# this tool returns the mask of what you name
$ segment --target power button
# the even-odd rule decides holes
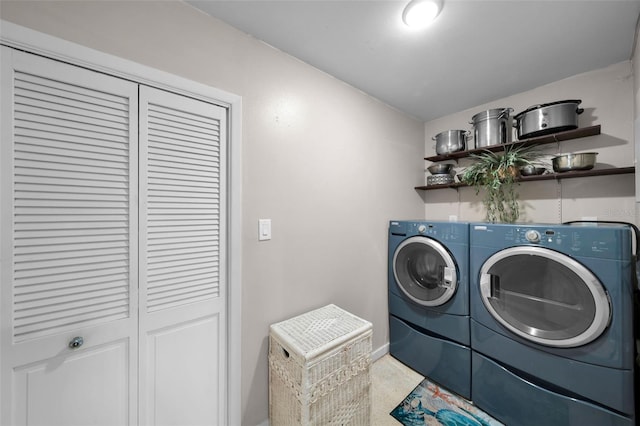
[[[541,236],[540,236],[539,232],[538,232],[534,230],[528,230],[525,234],[525,238],[530,242],[536,243],[540,241]]]

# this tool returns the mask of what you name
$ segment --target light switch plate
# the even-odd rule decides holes
[[[270,240],[271,238],[271,219],[259,219],[259,241]]]

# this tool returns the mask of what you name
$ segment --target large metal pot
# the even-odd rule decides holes
[[[510,143],[512,139],[512,119],[510,115],[513,110],[512,108],[498,108],[484,111],[473,116],[471,124],[473,125],[474,132],[475,146],[477,148],[500,144]]]
[[[578,126],[578,117],[584,110],[578,107],[582,100],[565,100],[533,106],[518,114],[514,118],[514,126],[517,130],[517,135],[518,139],[522,139],[540,136],[567,130],[576,129]]]
[[[443,155],[459,151],[462,151],[466,149],[466,143],[468,132],[464,130],[448,130],[437,134],[435,137],[431,138],[436,141],[435,151],[439,155]]]

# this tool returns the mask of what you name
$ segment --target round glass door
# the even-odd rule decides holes
[[[393,270],[396,282],[405,295],[417,303],[426,306],[438,306],[448,302],[455,293],[457,286],[457,276],[455,262],[447,250],[437,241],[424,237],[416,236],[403,241],[395,251],[393,259]]]
[[[484,264],[480,272],[480,290],[483,303],[494,318],[512,332],[526,339],[539,344],[556,347],[575,347],[591,342],[604,332],[610,321],[610,304],[608,296],[599,280],[584,266],[570,257],[551,250],[539,247],[515,247],[500,251],[489,258]]]

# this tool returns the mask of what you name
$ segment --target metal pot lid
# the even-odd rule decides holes
[[[513,109],[509,107],[507,108],[499,108],[491,109],[475,114],[472,118],[472,124],[478,122],[487,120],[495,118],[500,118],[501,116],[508,115]]]
[[[445,134],[456,133],[465,133],[468,131],[464,130],[447,130],[442,132],[441,132],[436,135],[437,136]]]
[[[518,119],[523,115],[529,112],[546,107],[552,106],[554,105],[563,104],[567,103],[568,104],[572,103],[578,105],[583,101],[580,100],[564,100],[560,101],[557,101],[549,103],[541,104],[532,106],[514,116],[514,119]]]

